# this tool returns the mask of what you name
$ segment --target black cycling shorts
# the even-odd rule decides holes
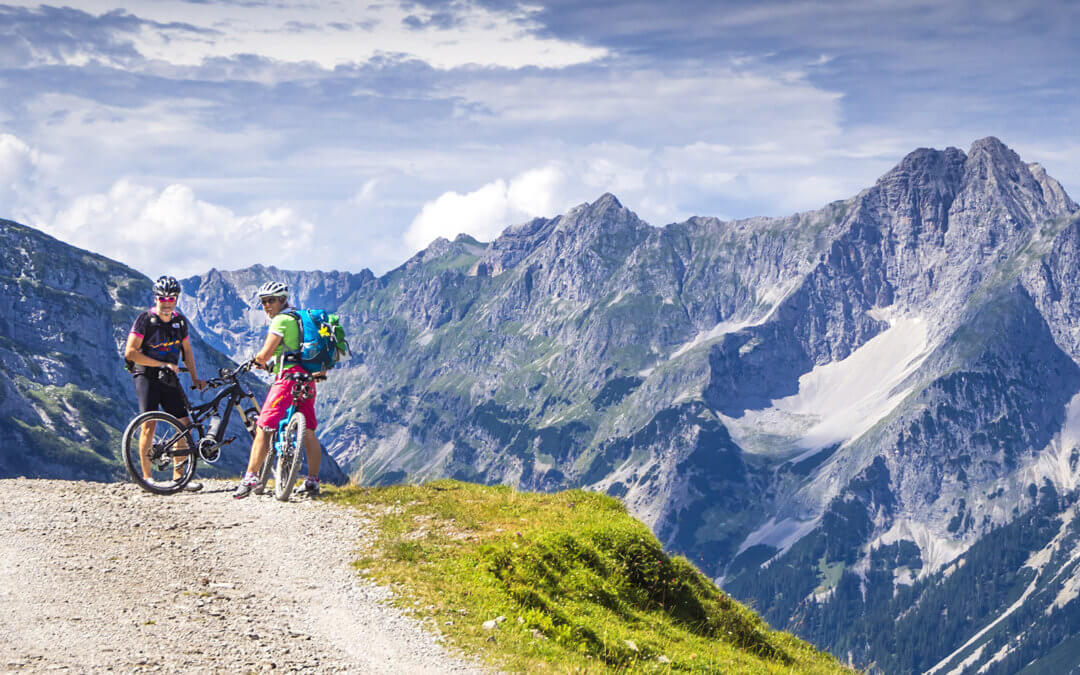
[[[133,378],[140,413],[160,409],[178,418],[188,417],[189,413],[186,404],[186,398],[179,387],[166,385],[159,380],[155,368],[145,373],[134,373]]]

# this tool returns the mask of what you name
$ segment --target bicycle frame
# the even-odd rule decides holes
[[[195,406],[191,406],[182,387],[177,383],[183,396],[189,415],[190,422],[182,426],[182,433],[160,448],[154,448],[153,454],[155,458],[164,455],[172,457],[180,457],[198,453],[199,444],[206,440],[212,440],[217,448],[224,444],[216,437],[212,438],[204,427],[204,421],[216,414],[222,401],[228,399],[223,412],[217,430],[218,437],[227,430],[233,409],[239,413],[251,438],[255,436],[255,423],[250,414],[252,411],[257,416],[261,410],[252,392],[245,389],[238,376],[247,369],[243,365],[232,371],[219,370],[219,378],[212,379],[209,384],[227,385],[208,402]],[[177,451],[171,448],[181,439],[187,437],[189,448]],[[246,399],[251,406],[245,411],[240,404]],[[192,431],[198,431],[198,443]]]
[[[222,401],[227,397],[228,401],[221,415],[221,422],[218,428],[218,434],[223,433],[227,428],[234,409],[239,413],[250,435],[254,439],[254,425],[249,422],[248,411],[260,412],[259,407],[252,393],[243,389],[242,385],[238,382],[222,390],[211,401],[197,406],[189,407],[190,417],[192,421],[189,428],[197,428],[202,439],[208,437],[202,423],[217,412]],[[240,405],[245,398],[251,406],[245,411]]]
[[[289,380],[290,403],[272,435],[271,445],[259,472],[259,484],[257,493],[265,488],[266,483],[272,475],[275,481],[274,496],[281,501],[288,501],[290,493],[306,454],[305,438],[308,431],[299,410],[302,402],[315,397],[314,381],[324,379],[305,372],[294,371],[279,376],[278,384],[283,380]],[[295,431],[300,433],[290,435],[295,417],[302,419]]]
[[[310,376],[303,376],[299,377],[289,377],[293,382],[293,391],[292,402],[287,409],[285,414],[279,422],[274,437],[273,445],[274,457],[276,458],[281,456],[283,450],[282,446],[285,429],[293,415],[298,410],[297,403],[313,395],[307,388],[314,387],[315,379]],[[301,387],[305,389],[303,396],[296,390]]]

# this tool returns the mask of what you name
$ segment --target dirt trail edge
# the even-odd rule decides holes
[[[281,503],[267,496],[233,500],[228,482],[207,481],[203,492],[164,497],[151,495],[130,484],[14,479],[0,482],[0,672],[22,671],[123,672],[238,672],[283,671],[367,673],[482,672],[479,666],[445,651],[435,636],[401,610],[383,603],[392,593],[359,577],[349,563],[372,542],[373,527],[360,512],[315,501]]]

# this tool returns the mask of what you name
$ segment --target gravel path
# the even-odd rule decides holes
[[[268,496],[232,500],[230,482],[206,481],[203,492],[164,497],[147,494],[133,485],[18,479],[0,482],[0,671],[101,672],[244,672],[279,671],[384,673],[481,672],[478,666],[450,654],[410,616],[383,603],[392,593],[357,576],[350,566],[358,550],[370,545],[372,526],[359,512],[314,501],[281,503]]]

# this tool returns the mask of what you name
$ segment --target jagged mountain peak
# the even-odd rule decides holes
[[[580,231],[591,234],[606,231],[626,229],[635,229],[647,226],[634,212],[627,208],[611,193],[605,193],[591,204],[587,202],[574,207],[564,215],[558,218],[557,230],[568,232]]]
[[[1008,220],[1019,225],[1030,225],[1071,213],[1076,207],[1053,178],[1023,162],[1018,154],[995,137],[987,137],[974,142],[969,150],[964,169],[964,197],[959,204],[971,210],[973,219],[979,214],[988,214],[990,223]],[[1000,212],[1002,216],[994,216],[994,212]]]
[[[996,161],[1012,163],[1016,163],[1020,161],[1019,155],[999,139],[993,136],[989,136],[974,141],[971,145],[968,152],[969,158],[982,155],[993,158]]]
[[[871,208],[879,222],[893,222],[905,239],[912,236],[920,246],[928,242],[940,247],[972,233],[970,229],[994,231],[985,245],[994,247],[1034,224],[1076,211],[1076,207],[1057,181],[1047,175],[1041,166],[1025,164],[1018,154],[994,136],[975,140],[967,153],[954,147],[944,149],[920,148],[910,153],[877,181],[876,186],[861,197],[863,203]]]
[[[1042,165],[1038,163],[1029,163],[1028,168],[1042,188],[1044,197],[1049,205],[1056,211],[1074,213],[1080,208],[1069,196],[1059,182],[1050,176]]]
[[[600,210],[606,210],[610,208],[620,209],[624,208],[622,204],[613,193],[607,192],[602,195],[589,206],[595,211]]]
[[[454,244],[463,244],[473,246],[485,246],[487,242],[481,242],[471,235],[464,233],[460,233],[454,240]]]
[[[417,254],[416,258],[423,262],[427,262],[443,256],[455,249],[455,243],[444,237],[440,236],[431,242],[427,248]]]
[[[965,165],[969,178],[985,181],[993,177],[1006,184],[1010,182],[1024,182],[1033,181],[1030,170],[1017,153],[995,137],[988,137],[974,141],[967,154],[967,159]]]
[[[943,150],[928,148],[920,148],[906,155],[897,166],[882,178],[898,173],[904,173],[912,175],[931,177],[950,186],[954,191],[958,189],[963,175],[963,168],[969,157],[961,150],[954,147],[948,147]]]
[[[1039,191],[1034,173],[1046,174],[1040,167],[1034,170],[1023,162],[1018,154],[997,138],[992,136],[973,141],[967,153],[955,147],[948,147],[943,150],[925,147],[916,149],[907,155],[893,168],[877,181],[878,185],[895,183],[899,180],[913,180],[916,187],[934,184],[945,192],[954,194],[964,188],[981,190],[988,189],[996,191],[1007,190],[1010,183],[1017,183],[1026,189]]]
[[[991,136],[973,141],[967,153],[955,147],[948,147],[943,150],[926,147],[919,148],[906,155],[898,164],[879,179],[877,183],[888,182],[898,175],[916,175],[937,177],[954,184],[961,180],[965,182],[985,182],[992,176],[999,179],[1004,177],[1014,182],[1022,182],[1036,174],[1045,175],[1045,169],[1037,164],[1025,164],[1017,153],[997,138]]]
[[[942,150],[926,147],[919,148],[906,155],[886,176],[897,171],[931,171],[937,168],[958,162],[962,164],[968,158],[962,150],[951,146]]]

